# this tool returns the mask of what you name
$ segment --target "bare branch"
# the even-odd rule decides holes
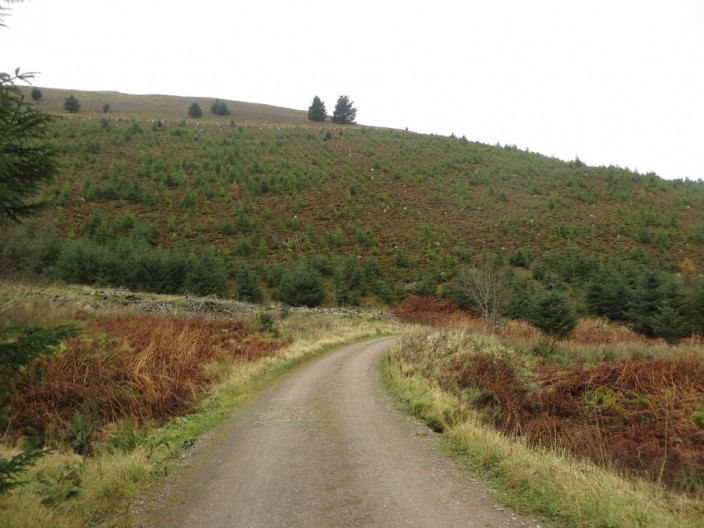
[[[499,319],[507,313],[510,305],[509,293],[501,273],[494,260],[488,256],[484,256],[476,261],[473,267],[463,269],[460,273],[458,279],[458,290],[464,302],[471,311],[484,318],[487,329],[493,331]]]

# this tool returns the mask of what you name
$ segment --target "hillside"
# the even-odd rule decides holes
[[[92,114],[103,114],[103,105],[107,103],[110,107],[110,116],[118,115],[123,118],[132,117],[143,119],[173,119],[188,118],[188,107],[195,102],[199,104],[206,116],[216,98],[187,97],[164,95],[136,95],[110,91],[100,92],[47,88],[40,88],[43,97],[36,103],[38,108],[50,113],[63,113],[65,98],[72,95],[78,99],[81,105],[80,117],[96,116]],[[306,112],[268,105],[227,100],[223,100],[231,112],[242,122],[265,122],[299,124],[306,124]],[[28,101],[33,87],[20,86]]]
[[[557,273],[564,280],[592,278],[601,264],[630,261],[672,273],[684,269],[696,275],[704,263],[704,184],[688,181],[666,181],[653,174],[643,175],[616,167],[587,167],[578,160],[567,162],[508,146],[490,146],[460,138],[306,121],[304,112],[227,101],[232,115],[191,120],[184,116],[192,98],[75,93],[83,107],[78,114],[57,113],[55,141],[64,167],[59,179],[45,195],[58,205],[43,221],[72,246],[57,263],[56,242],[42,269],[69,281],[116,283],[134,288],[185,291],[183,263],[168,264],[182,271],[159,279],[160,288],[150,279],[124,284],[135,277],[107,270],[101,259],[120,254],[122,263],[151,250],[160,264],[134,264],[164,273],[166,256],[193,254],[194,249],[224,266],[227,283],[211,289],[220,295],[236,295],[237,273],[245,264],[269,298],[277,299],[281,276],[295,264],[310,261],[325,278],[325,304],[393,303],[411,291],[443,293],[451,285],[459,270],[479,254],[491,253],[543,280],[546,271]],[[67,92],[45,89],[40,106],[52,112]],[[87,111],[107,101],[112,108],[107,114]],[[93,262],[92,266],[67,264],[70,259]],[[573,292],[574,299],[582,303],[582,290]]]

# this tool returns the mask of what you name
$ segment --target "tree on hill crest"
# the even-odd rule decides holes
[[[76,113],[80,111],[80,103],[76,97],[72,94],[65,99],[64,106],[64,110],[70,113]]]
[[[316,95],[313,100],[311,105],[308,110],[308,119],[312,121],[319,122],[323,122],[327,117],[326,108],[324,102]]]
[[[211,113],[221,116],[225,116],[230,115],[230,111],[227,106],[225,102],[217,98],[211,107]]]
[[[198,118],[202,117],[202,110],[199,104],[195,102],[190,105],[190,106],[188,110],[188,115],[192,118]]]
[[[347,95],[342,95],[338,98],[332,118],[332,122],[338,124],[355,124],[356,115],[357,109],[353,107],[353,103]]]

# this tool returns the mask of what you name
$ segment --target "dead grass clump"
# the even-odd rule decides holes
[[[513,364],[507,359],[491,354],[480,354],[460,357],[449,366],[455,383],[462,389],[473,389],[471,400],[472,405],[483,410],[485,416],[491,416],[493,422],[504,430],[513,431],[519,428],[522,403],[528,391],[524,382],[517,373]]]
[[[131,318],[111,318],[94,322],[87,337],[75,338],[68,342],[64,351],[37,362],[10,402],[14,413],[13,424],[16,431],[34,430],[52,438],[62,438],[69,423],[78,411],[97,420],[98,425],[116,421],[131,416],[140,421],[168,418],[184,414],[191,409],[199,394],[213,381],[203,368],[205,364],[215,361],[245,361],[272,354],[285,344],[257,338],[248,334],[244,325],[237,321],[171,318],[161,318],[154,316],[140,316]]]
[[[684,489],[700,488],[704,482],[695,482],[704,478],[704,431],[693,424],[692,415],[704,403],[704,361],[694,357],[674,357],[670,359],[633,360],[605,363],[588,370],[576,366],[570,368],[544,367],[537,370],[536,375],[542,388],[528,399],[534,413],[539,408],[541,423],[530,418],[524,429],[533,442],[550,447],[564,449],[627,473],[631,472]]]
[[[464,313],[449,299],[440,299],[436,297],[423,297],[411,294],[403,305],[391,311],[392,313],[401,319],[411,322],[436,326],[444,326],[453,321],[464,318]]]
[[[435,297],[422,297],[411,294],[403,305],[391,311],[399,318],[406,321],[432,326],[439,328],[455,330],[472,333],[483,334],[487,333],[486,323],[482,317],[472,315],[462,310],[450,299],[442,299]],[[505,339],[533,339],[540,337],[540,332],[533,326],[523,321],[506,319],[501,321],[496,330],[496,334]]]
[[[421,375],[477,410],[484,420],[508,434],[524,437],[529,445],[572,454],[623,474],[634,474],[687,492],[704,493],[704,430],[698,420],[704,413],[704,359],[692,353],[604,362],[589,367],[584,364],[560,365],[537,362],[504,346],[495,337],[440,331],[410,336],[402,340],[394,356],[405,375]]]
[[[602,319],[581,320],[577,325],[571,336],[570,341],[576,344],[589,345],[639,344],[644,345],[651,344],[653,340],[634,332],[623,325],[616,325]]]

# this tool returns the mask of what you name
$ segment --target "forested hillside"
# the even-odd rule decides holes
[[[507,273],[513,292],[512,315],[525,317],[537,293],[558,292],[577,311],[633,322],[635,315],[666,307],[675,310],[681,335],[700,329],[703,305],[699,276],[704,260],[704,183],[666,180],[616,167],[588,167],[578,160],[564,161],[508,146],[489,146],[460,138],[306,121],[301,113],[273,109],[263,120],[241,103],[226,117],[188,118],[189,98],[172,98],[148,113],[148,104],[163,96],[130,96],[130,113],[114,111],[120,105],[107,94],[93,94],[92,105],[107,101],[109,112],[58,113],[56,93],[37,104],[57,114],[53,140],[61,152],[62,174],[44,193],[57,206],[40,221],[31,252],[18,260],[33,272],[65,281],[113,285],[160,292],[214,294],[256,301],[282,300],[291,304],[386,305],[401,302],[409,293],[453,295],[456,276],[479,256],[488,255]],[[646,334],[657,334],[650,322],[639,325]],[[656,298],[645,299],[647,289]]]

